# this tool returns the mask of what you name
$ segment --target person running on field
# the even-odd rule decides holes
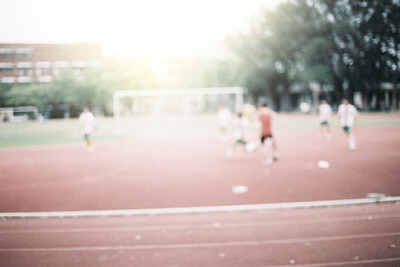
[[[351,105],[347,99],[343,99],[342,103],[339,107],[338,110],[338,114],[340,118],[340,122],[341,126],[346,134],[348,139],[348,145],[350,150],[355,150],[356,148],[356,144],[354,135],[352,131],[352,129],[354,126],[356,118],[358,114],[357,110],[356,110],[355,106]]]
[[[320,125],[319,138],[323,138],[322,137],[325,132],[325,136],[328,140],[332,138],[330,131],[330,120],[332,112],[331,106],[328,104],[326,100],[322,100],[320,105],[319,107]]]
[[[230,124],[231,126],[232,114],[231,112],[227,107],[223,106],[218,110],[217,115],[218,126],[221,133],[221,138],[225,143],[227,140],[227,135],[229,130]]]
[[[234,136],[234,140],[230,145],[227,150],[225,154],[225,158],[229,160],[233,157],[233,153],[238,144],[243,146],[246,151],[246,145],[248,145],[251,124],[250,120],[246,117],[243,116],[241,112],[237,114],[237,117],[234,122],[235,129]]]
[[[271,164],[273,161],[278,159],[278,154],[276,142],[275,138],[273,137],[272,128],[271,124],[273,119],[277,117],[277,114],[271,109],[267,107],[267,103],[263,103],[259,105],[259,119],[261,124],[260,139],[264,161],[265,164]],[[272,148],[272,158],[269,154],[269,144]]]
[[[84,139],[87,146],[87,148],[89,152],[93,152],[94,150],[94,146],[92,145],[91,136],[95,123],[94,115],[91,113],[87,107],[85,107],[79,118],[81,129],[84,135]]]

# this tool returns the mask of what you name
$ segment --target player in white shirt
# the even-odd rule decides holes
[[[322,100],[320,105],[319,107],[320,127],[319,137],[320,139],[325,132],[325,136],[328,140],[332,138],[330,131],[330,125],[329,125],[332,112],[331,106],[328,104],[326,100]]]
[[[231,159],[233,155],[233,153],[237,145],[243,145],[246,151],[250,152],[253,150],[252,146],[249,146],[250,133],[251,129],[251,124],[250,120],[246,117],[243,116],[242,113],[238,113],[237,118],[236,117],[234,123],[235,129],[234,136],[234,140],[230,145],[227,151],[226,150],[225,158],[227,159]]]
[[[221,137],[222,141],[226,142],[227,140],[227,134],[230,127],[232,118],[232,114],[230,110],[227,107],[223,106],[218,110],[217,115],[218,128],[219,127],[221,133]]]
[[[94,148],[91,141],[91,134],[93,130],[95,123],[94,115],[85,107],[79,118],[80,125],[81,127],[81,131],[83,132],[85,141],[89,152],[93,152]]]
[[[354,135],[352,131],[352,127],[354,126],[356,118],[358,114],[357,110],[356,110],[355,106],[351,105],[347,99],[343,99],[343,103],[339,106],[338,110],[338,114],[340,118],[340,123],[348,138],[348,141],[349,149],[353,150],[356,148],[356,144]]]

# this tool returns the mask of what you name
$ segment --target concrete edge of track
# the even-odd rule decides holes
[[[170,208],[148,209],[107,210],[79,211],[67,211],[45,212],[0,212],[0,218],[5,219],[20,218],[18,219],[29,218],[64,218],[93,217],[129,216],[140,216],[149,215],[147,216],[162,215],[191,214],[212,213],[234,212],[253,211],[279,210],[309,208],[318,208],[344,206],[359,205],[374,204],[381,203],[400,202],[400,196],[390,197],[383,196],[385,197],[355,199],[335,200],[320,201],[298,202],[277,203],[265,204],[238,205],[224,206],[216,206],[194,207]]]

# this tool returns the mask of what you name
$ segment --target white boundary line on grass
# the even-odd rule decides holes
[[[395,202],[400,201],[400,196],[394,197],[367,198],[359,199],[332,200],[324,201],[294,202],[263,204],[243,205],[221,206],[197,207],[168,208],[150,209],[111,210],[83,211],[70,211],[48,212],[10,212],[0,213],[0,218],[54,218],[77,217],[103,217],[116,216],[161,215],[186,214],[214,213],[225,212],[256,211],[275,210],[305,208],[333,207],[338,206],[360,205],[367,204]]]

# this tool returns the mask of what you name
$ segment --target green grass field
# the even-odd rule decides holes
[[[141,117],[125,118],[121,119],[118,127],[112,118],[104,118],[99,121],[99,128],[92,134],[94,142],[149,138],[180,136],[198,136],[217,133],[217,128],[216,117],[212,115],[203,115],[205,116],[184,117],[186,116],[178,117],[167,116],[159,117]],[[82,135],[79,129],[79,124],[77,119],[69,119],[67,120],[49,120],[43,123],[32,121],[20,123],[6,123],[0,124],[0,148],[59,144],[76,143],[82,142]],[[318,131],[319,124],[317,115],[286,114],[288,115],[281,115],[281,121],[274,122],[274,126],[275,132],[302,131]],[[400,114],[393,113],[389,114],[369,114],[361,114],[357,122],[357,127],[363,128],[368,127],[400,126]],[[333,129],[339,129],[339,123],[337,118],[333,118],[331,125]]]

